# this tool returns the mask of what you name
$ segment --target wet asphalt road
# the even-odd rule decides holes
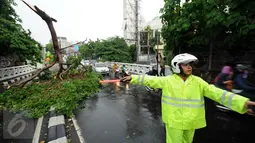
[[[164,128],[161,120],[160,105],[160,98],[157,96],[151,96],[147,91],[142,88],[135,88],[135,86],[130,85],[126,85],[123,83],[118,84],[112,84],[104,85],[101,92],[95,97],[86,101],[85,109],[76,113],[76,117],[79,124],[83,132],[83,136],[88,143],[100,143],[104,142],[111,143],[149,143],[164,142]]]
[[[75,113],[77,121],[83,132],[82,133],[87,143],[99,143],[103,142],[106,143],[165,143],[165,132],[163,124],[161,120],[161,114],[160,110],[161,108],[160,99],[157,95],[149,93],[142,87],[131,85],[126,85],[123,83],[112,83],[110,84],[105,84],[100,93],[97,93],[95,97],[87,100],[81,104],[81,109],[78,109]],[[255,132],[255,118],[247,115],[240,115],[236,113],[226,113],[219,111],[217,111],[212,101],[206,99],[207,123],[207,127],[202,129],[197,130],[195,134],[194,143],[234,143],[255,142],[255,138],[253,136]],[[86,107],[83,110],[82,107]]]

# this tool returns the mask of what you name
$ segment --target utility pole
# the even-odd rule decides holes
[[[149,64],[150,62],[150,43],[149,30],[147,33],[147,49],[148,59]]]
[[[137,58],[136,56],[136,61],[139,61],[139,57],[141,49],[140,40],[139,24],[139,0],[137,0],[135,1],[136,13],[136,21],[135,19],[136,25],[136,52]]]
[[[159,39],[160,37],[159,32],[157,29],[155,35],[156,35],[156,39],[157,49],[156,55],[157,69],[158,70],[159,69],[159,65],[158,61],[159,57],[159,46],[158,48],[159,43]]]

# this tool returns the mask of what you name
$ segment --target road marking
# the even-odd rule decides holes
[[[80,143],[86,143],[85,139],[83,137],[81,131],[82,133],[81,129],[78,124],[76,118],[75,120],[75,116],[73,116],[72,119],[75,129],[78,135],[78,137],[80,141]]]
[[[32,143],[39,143],[40,133],[41,129],[44,116],[43,116],[39,118],[37,122],[36,130],[35,130],[33,139]]]
[[[68,141],[66,137],[66,136],[59,138],[55,140],[48,142],[49,143],[68,143]]]
[[[52,126],[60,125],[61,124],[65,124],[64,117],[65,116],[61,115],[59,116],[51,117],[49,120],[48,128],[50,128]]]
[[[54,111],[54,107],[52,106],[51,105],[50,111]]]

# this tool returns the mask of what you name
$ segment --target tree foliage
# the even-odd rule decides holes
[[[33,62],[38,61],[40,61],[41,57],[41,52],[42,46],[36,41],[32,38],[31,37],[31,33],[29,30],[27,31],[23,29],[23,27],[19,24],[21,20],[16,13],[12,6],[16,6],[16,3],[12,0],[1,0],[0,3],[0,51],[1,55],[14,54],[18,56],[19,61],[24,62],[24,61],[29,60]]]
[[[102,60],[109,61],[128,62],[132,62],[134,59],[134,54],[135,48],[134,50],[133,46],[128,46],[123,38],[117,37],[110,37],[109,39],[103,40],[90,41],[87,43],[80,46],[79,51],[82,57],[83,57],[86,59],[96,59],[101,58]]]
[[[46,51],[54,52],[53,43],[52,42],[47,44],[46,45]]]
[[[166,45],[166,50],[172,50],[176,53],[178,53],[178,50],[183,49],[183,51],[188,50],[203,52],[204,51],[209,51],[209,47],[211,46],[215,49],[223,50],[228,51],[231,56],[236,57],[241,54],[246,50],[250,50],[254,46],[255,38],[254,40],[255,28],[255,8],[254,10],[255,1],[245,0],[192,0],[192,2],[185,3],[181,8],[177,0],[165,0],[165,6],[161,9],[162,15],[161,17],[163,22],[162,35],[164,38]]]
[[[27,111],[26,116],[36,118],[38,118],[48,113],[51,106],[54,106],[56,111],[65,115],[72,116],[73,112],[78,106],[79,103],[87,98],[91,97],[94,93],[98,92],[99,88],[99,84],[98,80],[100,80],[101,76],[93,72],[87,71],[84,75],[80,75],[75,78],[63,81],[55,80],[51,80],[43,82],[39,84],[34,83],[26,86],[26,88],[22,88],[12,87],[4,92],[5,93],[0,93],[0,109],[4,109],[7,108],[15,112],[23,111]]]

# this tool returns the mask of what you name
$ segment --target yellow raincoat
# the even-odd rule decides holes
[[[204,101],[204,96],[205,96],[239,113],[243,114],[247,112],[247,111],[244,107],[245,104],[249,99],[233,93],[217,88],[213,85],[209,85],[209,84],[199,77],[191,75],[184,81],[178,74],[174,74],[166,77],[159,77],[144,75],[132,75],[131,83],[139,85],[148,86],[152,88],[158,88],[162,89],[162,119],[166,126],[166,131],[167,143],[190,143],[192,142],[195,130],[206,126],[205,112]]]

